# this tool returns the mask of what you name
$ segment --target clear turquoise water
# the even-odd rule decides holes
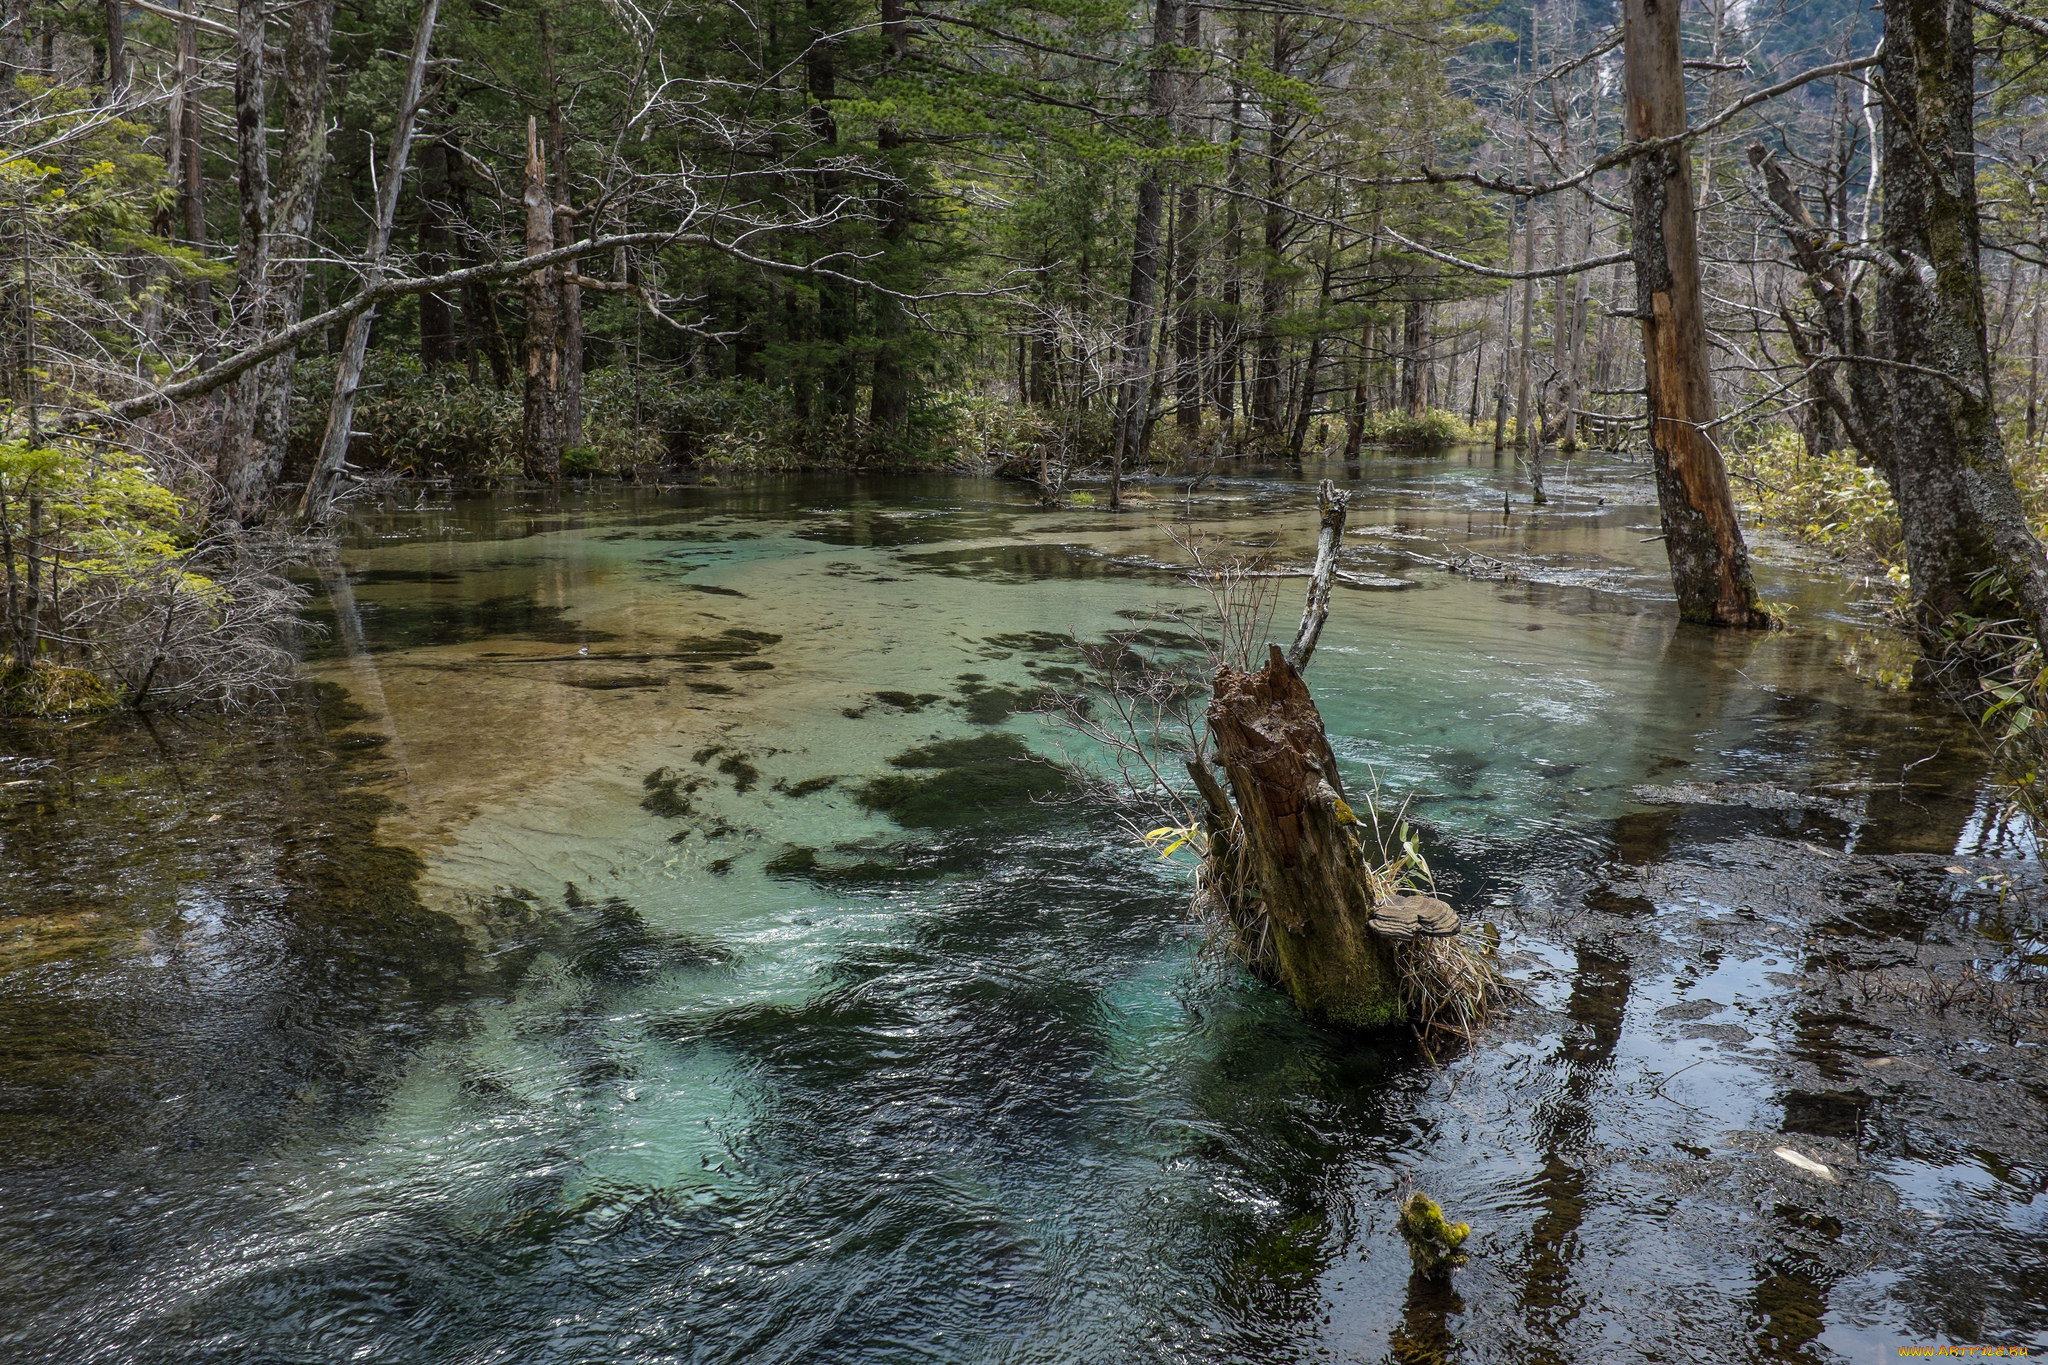
[[[744,487],[431,501],[364,513],[316,610],[308,664],[330,699],[253,737],[190,722],[11,740],[22,781],[7,812],[0,1008],[23,1048],[0,1076],[0,1341],[24,1360],[979,1361],[1874,1359],[1907,1340],[2042,1340],[2042,1176],[2014,1153],[1882,1108],[1825,1151],[1798,1116],[1858,1086],[1865,1055],[1815,1004],[1849,895],[1814,871],[1830,853],[1880,859],[1903,887],[1959,853],[2029,865],[1988,826],[1978,757],[1947,715],[1863,680],[1883,654],[1872,607],[1781,554],[1765,570],[1799,629],[1760,637],[1674,628],[1642,470],[1616,461],[1572,465],[1559,507],[1500,515],[1513,473],[1480,456],[1366,467],[1346,567],[1404,585],[1340,591],[1310,678],[1349,778],[1408,797],[1456,901],[1502,928],[1526,1002],[1465,1056],[1325,1033],[1201,952],[1178,879],[1096,809],[1034,801],[999,736],[1050,753],[1042,721],[987,702],[987,688],[1029,689],[1067,661],[1061,647],[1195,597],[1171,572],[1176,524],[1307,554],[1313,485],[1286,475],[1229,481],[1186,502],[1165,484],[1136,513],[1041,512],[993,481],[796,479]],[[1398,1196],[1419,1185],[1475,1226],[1472,1261],[1449,1289],[1412,1276],[1392,1223]],[[1827,794],[1827,808],[1642,804],[1631,787],[1724,779]],[[1536,582],[1473,582],[1441,570],[1446,545],[1519,560]],[[861,802],[864,782],[938,779],[908,826]],[[1788,1140],[1854,1169],[1841,1188],[1805,1187],[1769,1150]],[[979,767],[901,767],[891,757],[979,736]],[[1910,929],[1954,917],[1950,892],[1900,899]]]

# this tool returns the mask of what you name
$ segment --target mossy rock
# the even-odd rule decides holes
[[[51,717],[102,712],[117,707],[119,698],[96,673],[84,668],[39,662],[26,669],[13,667],[0,676],[0,715],[11,717]]]

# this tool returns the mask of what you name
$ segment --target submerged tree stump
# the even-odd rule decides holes
[[[1408,1018],[1391,947],[1368,925],[1377,907],[1350,810],[1319,713],[1295,665],[1274,645],[1265,668],[1249,674],[1224,666],[1216,677],[1208,718],[1236,811],[1234,828],[1221,830],[1212,818],[1209,879],[1248,948],[1247,958],[1313,1018],[1360,1030],[1398,1025]],[[1205,792],[1215,817],[1219,793]]]

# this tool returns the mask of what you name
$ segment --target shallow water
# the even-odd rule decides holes
[[[1073,663],[1068,645],[1199,601],[1170,570],[1190,529],[1307,557],[1317,469],[1183,490],[1159,483],[1135,515],[1042,511],[994,481],[798,479],[742,487],[433,500],[365,512],[323,588],[307,653],[323,698],[284,722],[230,732],[188,720],[8,734],[0,802],[0,1028],[16,1042],[0,1081],[0,1340],[18,1359],[500,1361],[1872,1360],[1932,1341],[2047,1345],[2048,1097],[2036,1034],[1999,1039],[1917,1012],[1883,974],[1963,961],[2019,981],[2040,931],[2030,847],[1998,826],[1970,736],[1942,711],[1869,681],[1898,658],[1869,601],[1782,549],[1762,552],[1768,594],[1793,606],[1793,631],[1744,636],[1674,627],[1645,470],[1604,458],[1567,465],[1558,504],[1533,515],[1512,472],[1483,453],[1362,470],[1346,570],[1310,678],[1351,785],[1409,798],[1437,871],[1472,918],[1498,924],[1525,1000],[1474,1052],[1445,1058],[1305,1027],[1282,999],[1203,956],[1177,879],[1097,811],[1044,801],[1054,737],[1020,707]],[[1393,1211],[1418,1186],[1474,1225],[1470,1263],[1447,1288],[1411,1275]],[[1471,581],[1440,567],[1453,550],[1515,561],[1522,582]],[[1770,1155],[1786,1143],[1837,1173],[1821,1182]]]

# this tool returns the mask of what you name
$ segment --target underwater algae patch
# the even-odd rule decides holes
[[[1038,802],[1066,790],[1067,780],[1057,768],[1033,755],[1020,738],[1009,733],[994,733],[934,742],[894,756],[888,762],[900,772],[871,779],[858,788],[855,795],[864,809],[882,814],[909,828],[948,828],[989,820],[1030,818]]]

